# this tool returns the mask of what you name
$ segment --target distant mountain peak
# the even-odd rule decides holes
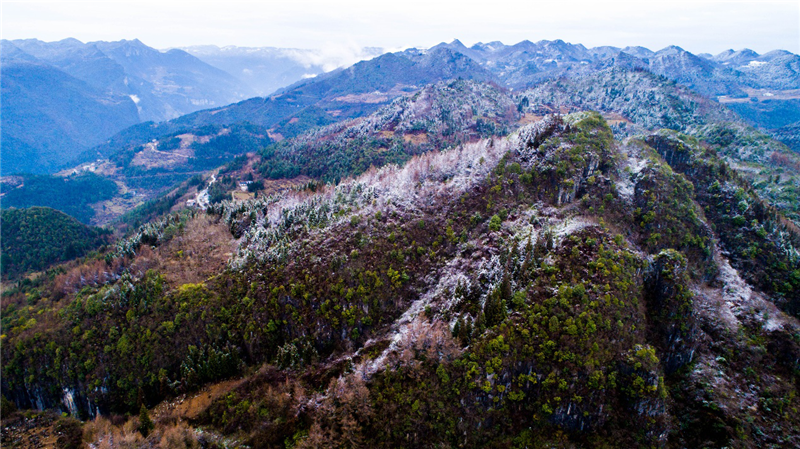
[[[651,57],[656,53],[647,48],[640,46],[627,46],[620,51],[642,58],[643,57]]]
[[[81,41],[77,39],[72,37],[69,37],[58,41],[59,43],[72,44],[82,45],[85,44]]]
[[[467,47],[458,39],[454,39],[449,45],[456,47],[462,48],[466,49]]]
[[[153,51],[158,52],[158,50],[150,47],[143,43],[139,39],[135,39],[129,40],[123,39],[118,41],[101,41],[91,42],[91,44],[95,44],[102,48],[123,48],[140,49],[148,51]]]
[[[785,50],[774,50],[769,52],[768,52],[761,55],[757,58],[761,61],[771,61],[774,59],[782,57],[793,57],[797,58],[799,56]]]
[[[0,43],[0,58],[3,63],[14,62],[27,62],[34,63],[39,62],[37,58],[25,52],[15,45],[10,41],[3,39]]]
[[[682,48],[676,45],[670,45],[656,52],[657,55],[668,54],[681,54],[688,53]]]
[[[494,41],[487,43],[477,43],[473,45],[470,49],[480,51],[492,52],[496,51],[505,47],[503,43],[499,41]]]
[[[605,59],[597,64],[597,68],[616,67],[622,67],[630,69],[644,69],[648,68],[648,64],[646,60],[626,52],[621,51],[616,54]]]

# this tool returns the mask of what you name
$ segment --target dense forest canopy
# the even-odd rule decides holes
[[[2,258],[0,269],[4,278],[31,271],[38,271],[60,262],[69,260],[82,256],[110,241],[110,231],[85,225],[62,212],[46,207],[31,207],[24,209],[13,208],[0,211],[1,228]]]
[[[22,185],[5,191],[8,187],[5,183],[0,183],[3,188],[2,208],[25,208],[33,206],[42,206],[60,210],[84,223],[88,224],[96,212],[89,205],[112,197],[119,192],[116,183],[106,178],[90,172],[85,172],[71,176],[63,177],[47,175],[36,175],[22,176]]]

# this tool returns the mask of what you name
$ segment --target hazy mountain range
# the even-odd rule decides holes
[[[219,47],[211,45],[186,47],[180,48],[208,64],[230,73],[245,83],[259,96],[266,96],[301,79],[308,78],[342,67],[351,65],[361,60],[370,59],[384,53],[382,49],[373,47],[356,50],[342,48],[329,52],[318,50],[260,47],[239,47],[233,46]]]
[[[760,55],[750,50],[735,52],[730,50],[715,56],[705,55],[697,56],[674,45],[654,52],[644,47],[603,47],[587,48],[579,44],[570,44],[560,40],[532,42],[524,41],[514,45],[507,45],[497,42],[486,44],[478,43],[467,49],[460,41],[456,40],[448,44],[440,44],[432,49],[444,47],[469,56],[488,68],[506,85],[517,88],[542,80],[608,65],[620,65],[632,68],[643,68],[687,86],[700,93],[711,96],[726,95],[744,95],[743,88],[795,89],[800,88],[800,57],[791,53],[779,50]]]
[[[161,121],[179,116],[199,109],[223,105],[256,94],[238,80],[226,72],[204,63],[181,50],[175,49],[162,52],[147,46],[138,40],[111,42],[90,42],[85,44],[73,39],[50,43],[29,39],[2,43],[16,46],[20,51],[30,55],[102,91],[128,96],[136,104],[140,121]]]
[[[512,46],[496,42],[465,47],[458,40],[426,50],[412,49],[385,55],[369,64],[360,64],[341,73],[335,70],[318,79],[313,78],[349,59],[368,58],[381,52],[373,47],[339,58],[327,57],[319,51],[269,48],[248,48],[203,46],[161,52],[134,41],[82,43],[74,39],[48,43],[32,39],[2,42],[3,72],[3,136],[4,156],[3,173],[53,171],[127,126],[140,122],[162,122],[198,110],[222,106],[246,98],[284,88],[279,95],[226,108],[219,118],[186,117],[178,123],[232,122],[250,120],[270,125],[300,110],[315,117],[315,126],[352,115],[349,111],[387,102],[406,91],[451,76],[492,80],[517,89],[554,77],[572,76],[612,65],[648,69],[709,96],[747,97],[746,89],[799,89],[798,56],[784,51],[775,51],[762,55],[748,50],[724,52],[716,56],[697,56],[673,46],[656,52],[640,47],[599,47],[589,49],[560,41],[521,42]],[[441,60],[442,50],[467,57],[472,63]],[[747,117],[771,116],[750,112],[754,106],[748,103],[735,105]],[[261,111],[265,106],[270,112],[252,117],[235,111]],[[789,116],[797,116],[797,104],[791,104]],[[339,82],[346,76],[353,77],[350,84]],[[305,110],[311,105],[322,110]]]
[[[2,42],[3,83],[3,172],[51,172],[76,157],[81,151],[98,144],[120,130],[142,121],[162,121],[204,108],[222,105],[256,95],[249,87],[224,71],[211,66],[180,50],[161,52],[146,46],[139,41],[101,42],[84,43],[71,39],[49,43],[31,39]]]

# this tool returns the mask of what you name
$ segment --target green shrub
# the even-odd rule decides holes
[[[491,231],[499,231],[501,227],[502,221],[499,215],[495,214],[491,218],[488,226]]]

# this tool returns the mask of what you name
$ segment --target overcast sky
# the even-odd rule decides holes
[[[510,44],[524,40],[561,39],[589,47],[605,45],[621,46],[640,45],[656,50],[673,44],[695,53],[707,52],[715,54],[726,49],[750,48],[760,53],[781,48],[800,54],[800,1],[716,1],[702,0],[680,1],[571,1],[495,0],[446,2],[409,0],[381,1],[290,0],[249,2],[232,0],[211,2],[193,1],[106,1],[98,2],[62,1],[43,2],[2,0],[2,37],[7,39],[34,38],[50,41],[73,37],[82,41],[131,39],[137,38],[150,46],[161,49],[202,44],[310,48],[324,48],[333,51],[370,46],[394,49],[412,46],[427,47],[457,38],[467,45],[497,40]]]

